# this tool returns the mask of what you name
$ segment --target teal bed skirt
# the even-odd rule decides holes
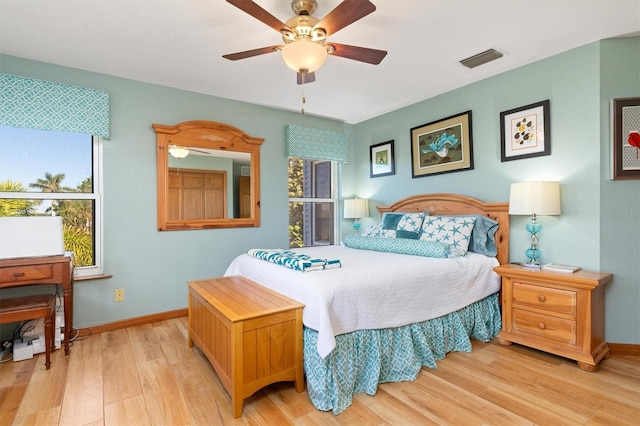
[[[501,317],[497,293],[457,311],[435,319],[396,328],[357,331],[337,336],[335,349],[323,360],[317,352],[317,331],[304,327],[304,367],[310,399],[316,408],[323,411],[333,410],[334,414],[338,414],[351,405],[353,395],[364,392],[370,395],[375,395],[379,383],[409,381],[416,379],[422,367],[437,368],[436,361],[444,358],[446,353],[453,351],[471,352],[471,338],[488,343],[501,330]]]

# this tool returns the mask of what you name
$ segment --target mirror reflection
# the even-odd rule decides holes
[[[180,156],[185,155],[181,158],[175,158],[170,145],[168,157],[169,187],[168,200],[168,220],[197,219],[250,218],[251,194],[251,157],[250,153],[191,147],[176,147]]]
[[[238,129],[226,124],[208,121],[188,121],[172,126],[157,124],[152,125],[156,133],[158,193],[158,229],[162,231],[241,227],[256,227],[260,225],[260,147],[264,139],[252,137]]]

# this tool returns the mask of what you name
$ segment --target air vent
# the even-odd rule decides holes
[[[478,66],[500,58],[504,55],[500,52],[499,52],[494,49],[491,49],[462,60],[460,62],[463,66],[470,68],[474,68]]]

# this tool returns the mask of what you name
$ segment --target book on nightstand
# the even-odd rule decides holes
[[[582,269],[580,266],[571,265],[567,265],[554,263],[549,263],[542,266],[542,269],[554,272],[556,272],[573,273]]]

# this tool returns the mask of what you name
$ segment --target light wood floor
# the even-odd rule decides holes
[[[244,416],[236,420],[231,415],[230,400],[202,352],[187,347],[187,318],[179,318],[146,325],[102,333],[74,343],[69,358],[60,349],[53,354],[50,371],[44,369],[44,354],[30,360],[0,364],[0,425],[216,425],[220,424],[279,425],[293,424],[298,425],[412,425],[416,424],[573,425],[640,425],[640,356],[613,356],[602,362],[600,372],[590,373],[578,369],[574,362],[518,346],[502,347],[495,344],[474,343],[473,353],[451,353],[438,363],[438,370],[423,369],[417,381],[411,382],[382,384],[375,396],[357,395],[352,406],[339,415],[315,410],[305,392],[298,394],[291,383],[277,383],[245,400]]]

